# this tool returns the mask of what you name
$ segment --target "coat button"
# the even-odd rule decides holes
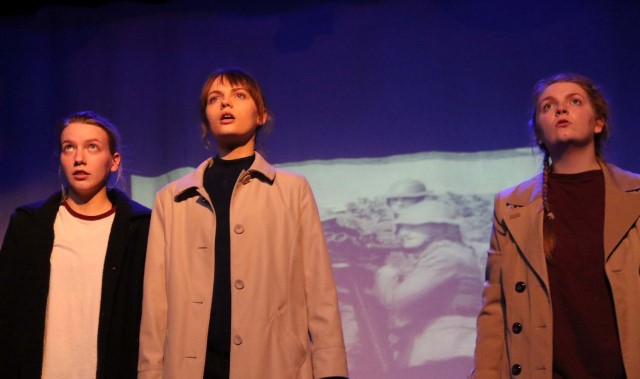
[[[234,283],[234,287],[239,290],[244,288],[244,282],[241,280],[236,280]]]
[[[236,345],[241,345],[243,341],[241,337],[239,335],[235,335],[233,338],[233,343]]]
[[[244,232],[244,228],[243,225],[239,224],[236,224],[234,228],[234,232],[237,234],[242,234]]]
[[[512,375],[516,376],[520,374],[522,370],[520,365],[518,364],[514,364],[511,369],[511,371]]]
[[[517,322],[512,325],[512,329],[515,334],[517,334],[521,333],[522,329],[523,328],[521,323],[519,322]]]
[[[526,284],[523,282],[518,282],[515,286],[515,288],[516,292],[520,293],[524,292],[526,288]]]

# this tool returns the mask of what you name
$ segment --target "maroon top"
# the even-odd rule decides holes
[[[554,227],[556,246],[552,253],[551,262],[547,263],[553,313],[553,378],[606,378],[613,379],[626,378],[623,366],[612,295],[605,273],[603,240],[604,228],[604,178],[601,170],[573,174],[551,174],[548,183],[549,205],[555,216]]]

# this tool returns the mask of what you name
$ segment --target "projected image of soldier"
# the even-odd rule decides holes
[[[388,312],[388,337],[396,370],[404,378],[464,378],[472,366],[473,349],[475,342],[475,320],[479,306],[481,286],[479,269],[472,249],[463,242],[459,226],[454,219],[450,207],[440,202],[425,200],[401,211],[395,221],[395,234],[403,249],[389,253],[384,264],[375,273],[375,293]]]
[[[424,183],[414,179],[402,179],[391,184],[386,195],[386,202],[396,218],[406,208],[419,203],[429,198],[434,198],[433,194],[428,192]]]
[[[393,219],[383,200],[357,199],[348,203],[343,210],[335,212],[321,211],[321,219],[327,243],[332,259],[332,266],[337,285],[345,345],[349,359],[349,371],[352,376],[375,379],[387,378],[391,364],[386,333],[386,310],[373,294],[374,278],[375,272],[389,252],[393,237],[389,231],[393,228],[385,224],[391,224]],[[384,228],[381,235],[379,227]]]

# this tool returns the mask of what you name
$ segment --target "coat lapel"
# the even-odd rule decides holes
[[[618,178],[611,172],[615,169],[602,164],[605,183],[605,215],[604,245],[605,261],[607,261],[618,245],[632,226],[636,223],[640,214],[640,194],[638,191],[638,182],[624,183],[619,183],[616,179],[626,179],[623,173],[618,173]]]
[[[131,215],[129,206],[114,189],[110,193],[110,198],[116,207],[116,213],[112,225],[109,236],[103,269],[102,289],[101,298],[101,321],[111,319],[111,312],[119,279],[126,250],[126,243],[129,241],[131,232],[129,219]],[[102,328],[108,332],[109,325],[105,324]]]
[[[529,185],[519,189],[517,193],[509,197],[507,204],[507,210],[504,216],[504,222],[507,228],[524,259],[539,278],[542,283],[548,288],[548,279],[546,262],[543,247],[543,209],[541,195],[541,176],[536,176],[529,184]]]

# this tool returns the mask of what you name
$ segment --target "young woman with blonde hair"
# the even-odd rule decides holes
[[[92,111],[72,113],[58,127],[61,172],[66,183],[61,191],[40,202],[18,207],[12,215],[0,253],[0,378],[136,378],[138,338],[141,315],[143,273],[151,210],[133,201],[122,190],[107,187],[111,177],[119,175],[122,169],[119,132],[110,121]]]

